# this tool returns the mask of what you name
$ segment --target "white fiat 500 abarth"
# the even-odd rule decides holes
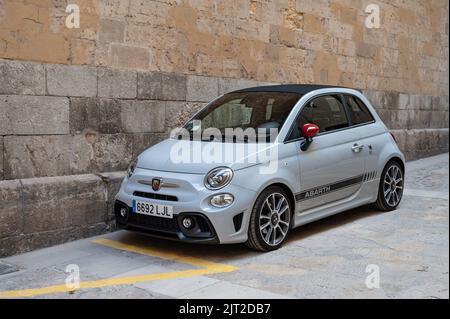
[[[279,248],[286,239],[291,229],[334,214],[360,206],[373,203],[378,209],[385,211],[396,209],[402,198],[405,172],[404,157],[391,134],[366,97],[358,91],[346,88],[312,85],[280,85],[249,88],[224,94],[193,115],[184,126],[173,131],[171,137],[147,149],[132,162],[115,200],[116,223],[119,227],[159,237],[197,243],[245,243],[256,250],[267,251]]]

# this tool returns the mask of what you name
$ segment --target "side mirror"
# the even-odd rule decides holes
[[[306,139],[310,139],[317,135],[317,134],[320,130],[320,129],[317,125],[313,124],[306,124],[301,128],[302,136],[306,138]]]
[[[313,124],[305,124],[301,129],[302,136],[306,139],[305,140],[301,146],[301,151],[306,151],[309,147],[313,140],[313,138],[317,135],[320,130],[320,129],[317,125]]]

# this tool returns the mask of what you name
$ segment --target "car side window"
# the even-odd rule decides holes
[[[325,95],[316,98],[308,102],[301,110],[289,139],[296,139],[302,137],[299,128],[306,124],[314,124],[318,126],[320,130],[319,133],[330,132],[339,129],[348,127],[349,125],[343,103],[340,97],[336,95]]]
[[[346,95],[345,97],[348,108],[351,121],[353,125],[358,125],[367,123],[375,121],[372,115],[364,103],[357,97],[350,95]]]

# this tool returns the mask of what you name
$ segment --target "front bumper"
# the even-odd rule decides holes
[[[219,243],[215,230],[209,221],[204,215],[197,213],[186,213],[174,215],[172,219],[136,214],[132,212],[132,208],[120,201],[116,200],[114,208],[117,223],[118,227],[139,232],[156,237],[167,239],[184,241],[188,242],[209,243]],[[182,222],[183,217],[187,215],[192,218],[195,218],[195,228],[191,230],[187,229],[185,231]],[[121,209],[126,209],[126,216],[121,215]]]
[[[115,208],[116,220],[119,227],[144,233],[152,236],[181,241],[203,243],[237,243],[246,242],[249,217],[256,196],[254,192],[231,183],[220,191],[213,191],[206,189],[203,184],[204,175],[156,171],[137,168],[131,178],[125,178],[116,197]],[[173,207],[173,218],[171,219],[143,215],[132,213],[132,199],[148,201],[158,204],[169,205]],[[228,208],[215,208],[208,203],[212,195],[227,193],[234,195],[235,200]],[[181,222],[184,216],[194,217],[196,227],[192,230],[185,229]],[[156,192],[148,185],[154,177],[163,180],[161,189]],[[119,213],[120,208],[127,208],[127,218],[122,218]],[[164,185],[171,185],[165,188]]]

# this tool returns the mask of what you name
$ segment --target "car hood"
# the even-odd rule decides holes
[[[137,167],[144,169],[183,173],[201,174],[205,174],[215,167],[225,166],[237,170],[267,162],[269,158],[261,154],[267,154],[275,144],[262,143],[258,144],[252,143],[228,143],[216,142],[188,141],[172,139],[167,139],[149,148],[139,155]],[[207,156],[200,156],[203,154]]]

